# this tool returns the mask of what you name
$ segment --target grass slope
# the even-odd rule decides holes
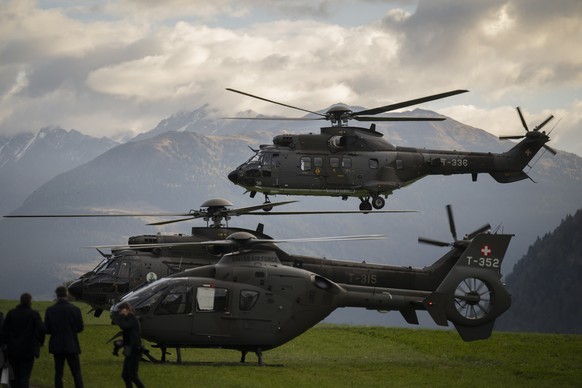
[[[141,363],[140,374],[145,384],[150,387],[227,386],[232,387],[300,387],[307,386],[330,387],[442,386],[476,387],[499,386],[556,387],[579,386],[582,379],[582,336],[520,333],[494,333],[490,340],[464,343],[454,331],[327,325],[323,323],[282,347],[264,353],[266,367],[256,367],[254,355],[247,355],[247,365],[238,364],[239,352],[226,350],[188,349],[182,351],[184,365]],[[118,331],[104,314],[100,319],[85,314],[86,329],[80,336],[82,351],[81,360],[86,387],[122,386],[121,373],[123,358],[111,356],[112,346],[104,343]],[[33,370],[32,383],[34,387],[53,387],[53,361],[45,344]],[[0,300],[0,311],[5,313],[17,302]],[[43,314],[50,303],[33,301],[33,307]],[[65,386],[72,387],[72,380],[66,369]],[[79,304],[84,311],[90,310],[87,306]]]

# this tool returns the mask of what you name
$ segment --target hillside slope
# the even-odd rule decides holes
[[[513,302],[511,309],[498,321],[496,328],[502,330],[548,332],[582,334],[582,309],[580,305],[580,296],[582,296],[582,209],[576,212],[574,216],[568,216],[563,221],[554,231],[537,240],[520,260],[515,265],[513,271],[507,278],[507,284],[512,294]]]

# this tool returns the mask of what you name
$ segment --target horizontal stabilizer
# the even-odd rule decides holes
[[[515,182],[526,179],[529,179],[529,177],[525,172],[521,171],[512,171],[508,172],[494,172],[489,174],[498,182],[501,183],[510,183]]]
[[[407,323],[411,324],[418,325],[419,323],[418,317],[415,310],[411,309],[401,309],[400,312],[406,321]]]
[[[439,293],[435,292],[428,296],[423,302],[423,304],[433,319],[436,324],[440,326],[448,326],[448,321],[446,312],[447,300],[446,295]]]
[[[495,321],[494,320],[490,322],[479,326],[465,326],[457,324],[454,324],[458,332],[463,340],[468,342],[469,341],[482,340],[486,339],[490,337],[494,326]]]

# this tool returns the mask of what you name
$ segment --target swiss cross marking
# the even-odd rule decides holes
[[[530,157],[529,156],[531,155],[532,151],[528,148],[528,150],[527,148],[525,152],[526,156]]]
[[[492,251],[491,250],[488,246],[489,245],[485,245],[480,251],[485,257],[490,256]]]

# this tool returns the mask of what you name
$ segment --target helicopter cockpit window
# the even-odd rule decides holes
[[[192,310],[192,288],[189,286],[179,286],[170,290],[169,292],[159,304],[155,310],[155,314],[158,315],[185,314],[189,314]]]
[[[271,163],[273,154],[269,153],[265,153],[262,161],[262,165],[267,168],[271,166]]]
[[[241,311],[248,311],[252,309],[256,303],[258,299],[259,295],[259,292],[251,290],[241,290],[240,295],[239,307]]]
[[[121,299],[123,301],[127,301],[139,312],[144,314],[148,313],[151,307],[155,305],[160,298],[165,294],[165,289],[181,279],[175,279],[165,278],[154,282],[150,285],[136,291],[131,292]]]
[[[221,288],[197,287],[196,301],[197,311],[206,312],[212,312],[214,311],[219,312],[226,311],[228,306],[228,290]]]
[[[311,169],[311,157],[304,156],[300,158],[300,162],[301,170],[304,171],[310,171]]]
[[[107,265],[106,267],[101,267],[101,270],[100,268],[99,272],[108,274],[112,276],[113,275],[116,273],[119,266],[119,260],[110,260]]]
[[[117,276],[121,278],[126,278],[130,276],[131,263],[123,261],[121,264],[118,271]]]
[[[377,169],[379,167],[379,163],[377,159],[370,159],[369,162],[369,168],[372,169]]]
[[[259,153],[254,154],[251,158],[247,160],[246,164],[259,164],[262,160],[263,155]]]
[[[104,259],[94,268],[92,272],[96,273],[100,272],[104,269],[106,268],[109,263],[109,259],[105,258],[107,259]]]
[[[345,168],[351,168],[352,166],[352,159],[349,157],[346,157],[342,158],[342,167]]]

